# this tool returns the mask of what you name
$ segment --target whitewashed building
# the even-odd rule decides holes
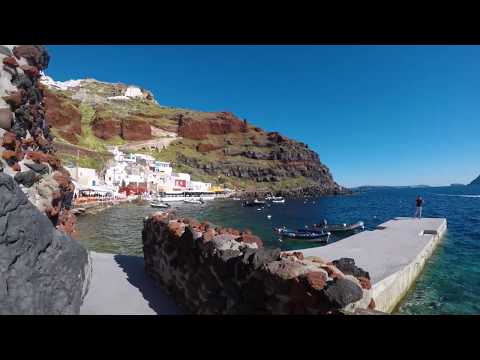
[[[77,184],[87,187],[100,185],[101,183],[100,179],[95,169],[78,167],[65,167]]]

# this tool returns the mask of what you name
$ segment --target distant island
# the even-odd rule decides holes
[[[477,178],[472,181],[469,185],[480,185],[480,176],[477,177]]]
[[[453,183],[449,186],[467,186],[465,184],[457,183]]]
[[[389,189],[397,189],[416,188],[427,188],[431,186],[427,185],[417,185],[397,186],[376,185],[365,185],[363,186],[353,187],[349,190],[356,191],[363,191]]]

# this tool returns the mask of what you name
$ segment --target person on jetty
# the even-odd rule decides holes
[[[424,201],[422,197],[418,196],[417,195],[416,202],[416,206],[415,217],[420,218],[421,218],[422,214],[422,208]]]

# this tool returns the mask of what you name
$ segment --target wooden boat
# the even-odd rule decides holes
[[[313,229],[319,229],[333,233],[341,233],[350,232],[363,231],[364,229],[364,225],[363,221],[358,221],[358,222],[351,224],[335,224],[324,226],[320,224],[313,225]]]
[[[169,208],[170,206],[170,205],[160,201],[156,200],[151,202],[150,201],[150,206],[156,208]]]
[[[293,230],[285,227],[275,229],[275,232],[282,236],[286,238],[293,239],[303,240],[315,242],[328,242],[329,238],[331,234],[330,232],[322,231],[314,231],[306,229],[299,229]]]

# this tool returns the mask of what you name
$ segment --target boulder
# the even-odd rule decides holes
[[[325,294],[328,300],[333,307],[338,309],[343,308],[349,304],[357,301],[363,298],[363,291],[358,285],[351,281],[346,279],[336,279],[328,285],[325,290]]]
[[[15,174],[14,179],[17,183],[21,184],[26,187],[31,187],[39,178],[39,177],[34,171],[30,170],[29,171],[21,172]]]
[[[24,163],[24,165],[40,175],[44,175],[49,173],[49,168],[46,164],[30,163]]]
[[[0,108],[0,128],[7,130],[8,130],[11,128],[13,119],[13,115],[9,108]]]
[[[254,269],[258,269],[272,262],[280,259],[280,255],[281,251],[279,248],[264,248],[262,247],[258,249],[247,249],[244,254],[243,261],[245,263],[252,264]]]
[[[56,230],[46,216],[38,211],[27,199],[25,195],[11,177],[4,173],[0,173],[0,314],[26,314],[30,315],[41,314],[78,314],[88,280],[87,273],[90,267],[87,252],[80,244],[64,234]]]
[[[358,278],[359,277],[364,277],[368,279],[370,279],[370,277],[369,273],[360,268],[355,265],[355,263],[354,259],[348,258],[340,258],[342,259],[335,260],[333,261],[333,265],[334,265],[346,275],[352,275]]]
[[[25,91],[22,89],[15,92],[11,93],[7,96],[4,96],[3,99],[6,103],[8,103],[11,107],[15,109],[19,107],[23,102],[23,100],[25,95]]]

